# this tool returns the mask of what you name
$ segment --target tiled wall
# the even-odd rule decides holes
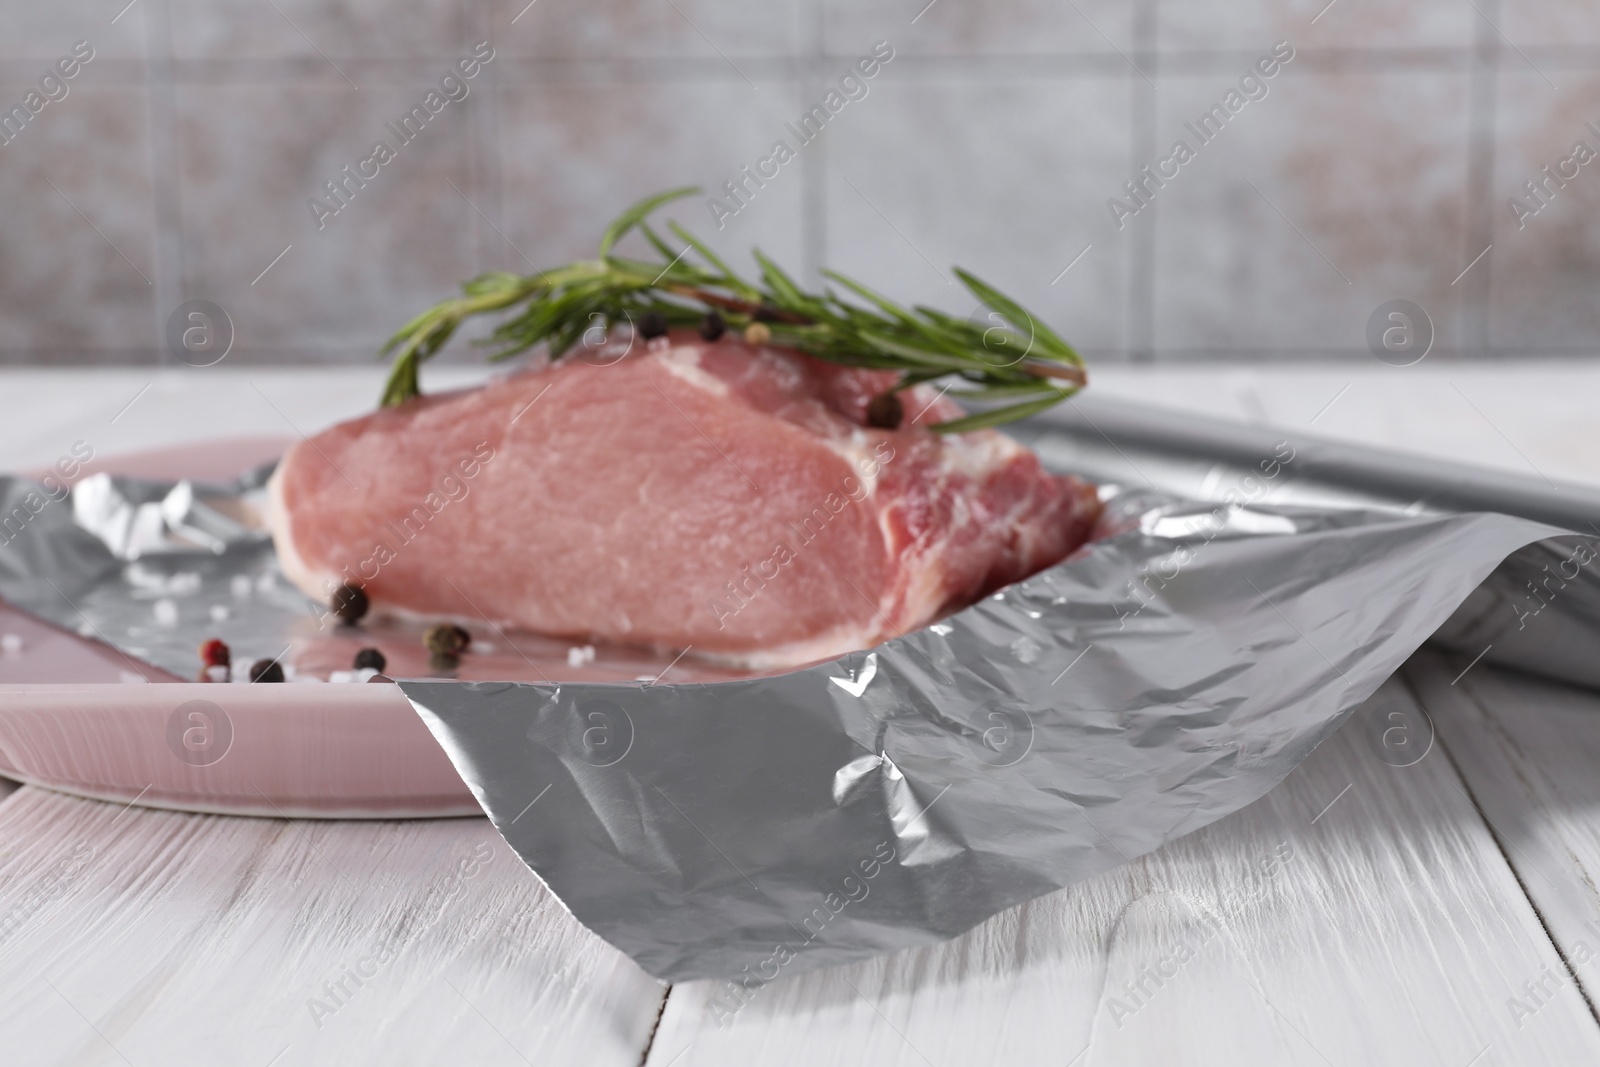
[[[719,186],[762,156],[862,56],[886,40],[894,59],[720,231],[704,201],[681,204],[676,215],[737,259],[754,243],[804,272],[826,263],[905,298],[970,311],[947,268],[957,262],[1011,292],[1097,359],[1372,359],[1365,333],[1372,310],[1392,298],[1419,302],[1437,326],[1434,357],[1592,353],[1600,340],[1600,161],[1584,167],[1520,225],[1507,200],[1584,140],[1599,151],[1600,11],[1591,0],[830,0],[534,0],[133,0],[55,0],[0,8],[0,113],[17,106],[77,40],[89,41],[95,56],[0,152],[0,362],[169,362],[163,324],[183,301],[204,297],[227,309],[237,329],[231,362],[366,362],[392,328],[481,269],[527,270],[590,254],[603,223],[633,198],[670,185]],[[463,102],[449,104],[320,230],[306,202],[378,140],[481,40],[495,51]],[[1281,40],[1296,54],[1207,144],[1186,130]],[[1181,136],[1196,152],[1120,229],[1107,205],[1140,168],[1166,157]]]

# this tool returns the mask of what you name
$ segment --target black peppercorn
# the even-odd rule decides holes
[[[665,335],[668,331],[668,325],[664,316],[660,312],[650,311],[641,316],[638,321],[638,329],[640,334],[648,340]]]
[[[726,324],[723,318],[715,309],[705,315],[699,328],[701,337],[708,342],[713,342],[719,339],[726,331]]]
[[[280,663],[275,659],[261,659],[252,663],[249,669],[249,677],[251,682],[275,682],[280,683],[285,681],[285,673]]]
[[[386,658],[381,651],[375,648],[367,647],[359,650],[355,655],[353,662],[353,668],[357,670],[372,669],[380,673],[386,668]]]
[[[876,396],[869,404],[867,410],[867,422],[870,427],[892,430],[899,429],[904,419],[903,405],[898,395],[891,391]]]
[[[330,610],[345,623],[353,625],[368,612],[370,605],[369,598],[361,587],[352,583],[344,583],[335,590],[330,598]]]

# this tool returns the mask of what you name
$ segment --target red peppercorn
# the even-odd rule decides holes
[[[212,638],[202,643],[199,647],[199,653],[203,667],[222,666],[229,666],[231,662],[231,652],[228,645],[219,639]]]

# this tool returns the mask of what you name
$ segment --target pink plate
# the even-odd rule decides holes
[[[0,776],[79,795],[162,808],[229,814],[331,818],[445,817],[480,814],[479,806],[397,686],[382,684],[198,685],[129,659],[107,646],[79,638],[0,604],[0,632],[22,637],[23,653],[0,656]],[[99,468],[150,477],[224,479],[281,453],[284,441],[242,440],[127,456]]]

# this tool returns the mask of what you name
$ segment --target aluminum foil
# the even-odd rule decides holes
[[[1391,513],[1257,506],[1228,509],[1218,530],[1216,507],[1130,491],[1111,503],[1134,527],[927,629],[841,660],[778,677],[707,685],[640,686],[411,682],[401,684],[502,834],[579,919],[660,979],[732,978],[725,1011],[768,979],[952,937],[1007,908],[1124,863],[1252,803],[1277,784],[1418,648],[1509,555],[1522,567],[1592,542],[1525,519],[1487,514],[1404,518]]]
[[[575,647],[569,642],[479,627],[469,653],[449,669],[434,668],[422,641],[425,623],[367,622],[357,626],[340,625],[281,575],[263,517],[265,483],[273,464],[224,484],[155,480],[98,472],[66,491],[22,477],[0,476],[0,599],[86,638],[114,646],[135,659],[130,672],[152,682],[199,678],[199,644],[216,637],[231,646],[235,668],[233,681],[247,681],[246,666],[258,659],[278,659],[293,682],[364,681],[352,671],[356,651],[375,646],[385,655],[391,676],[510,680],[653,681],[669,666],[676,680],[723,680],[751,674],[624,648]],[[18,662],[0,655],[0,683]]]
[[[595,675],[559,671],[550,684],[527,681],[514,660],[478,662],[471,680],[411,678],[400,683],[503,836],[578,918],[662,980],[730,979],[716,1003],[730,1013],[769,979],[952,937],[1002,910],[1124,863],[1245,806],[1271,789],[1429,638],[1461,654],[1600,686],[1592,645],[1600,618],[1600,531],[1583,525],[1600,514],[1600,498],[1580,490],[1534,488],[1463,469],[1082,400],[1060,417],[1021,428],[1048,463],[1091,476],[1108,500],[1105,536],[1067,561],[912,635],[808,669],[763,678],[659,673],[620,661]],[[37,513],[35,534],[0,547],[0,597],[185,675],[195,642],[223,625],[262,647],[290,646],[308,671],[338,636],[312,630],[312,610],[280,577],[248,506],[260,474],[232,486],[199,487],[104,477]],[[0,479],[0,505],[9,513],[32,483]],[[176,605],[151,633],[152,604],[164,598]],[[243,589],[219,625],[217,596]]]

